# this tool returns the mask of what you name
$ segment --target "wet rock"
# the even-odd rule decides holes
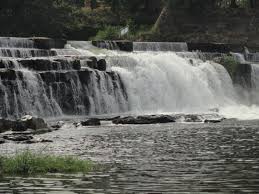
[[[62,121],[60,121],[55,124],[51,126],[51,128],[57,130],[64,126],[65,123]]]
[[[2,119],[0,119],[0,133],[3,133],[12,129],[15,127],[15,122],[13,121]]]
[[[38,135],[52,132],[58,129],[42,128],[44,129],[33,130],[32,134],[34,135]]]
[[[113,123],[116,124],[149,124],[166,123],[170,123],[175,122],[175,118],[173,116],[165,115],[152,115],[150,116],[141,116],[135,117],[131,116],[117,119],[113,120]]]
[[[76,128],[81,126],[81,123],[78,123],[76,122],[72,124],[76,127]]]
[[[89,63],[87,63],[89,67],[93,69],[97,69],[98,65],[97,63],[98,61],[96,57],[89,57]]]
[[[41,129],[48,128],[48,127],[45,121],[41,118],[31,117],[33,116],[28,115],[23,117],[22,116],[21,122],[24,123],[25,123],[25,124],[27,128],[27,129],[31,129],[36,130]]]
[[[82,121],[81,124],[83,126],[100,126],[101,124],[100,119],[94,118],[93,119],[89,119],[86,121]]]
[[[219,123],[223,121],[224,120],[226,120],[224,118],[220,118],[218,119],[207,119],[203,122],[206,123]]]
[[[107,67],[107,64],[105,59],[101,59],[97,62],[98,68],[97,69],[101,71],[106,71]]]
[[[2,144],[6,143],[5,139],[1,138],[0,139],[0,144]]]
[[[64,48],[67,41],[62,39],[54,39],[43,37],[34,37],[29,39],[34,42],[34,47],[39,49],[43,49],[60,48]]]
[[[16,70],[6,69],[8,70],[4,70],[0,71],[0,76],[1,80],[16,80],[18,76],[19,72],[15,71]]]
[[[201,116],[199,115],[185,115],[183,116],[184,118],[184,122],[203,122],[203,120]]]
[[[103,48],[111,50],[119,50],[123,51],[132,52],[133,50],[133,42],[131,41],[120,40],[116,41],[106,41],[100,40],[102,41],[92,41],[92,44],[97,47],[102,48]]]
[[[33,136],[29,135],[22,135],[8,134],[10,135],[6,135],[2,137],[6,140],[18,142],[26,141],[34,139],[33,138]]]
[[[75,59],[71,60],[63,59],[57,59],[53,60],[49,59],[45,59],[41,58],[42,59],[21,59],[19,60],[19,64],[24,67],[30,69],[37,71],[42,71],[61,70],[80,70],[81,68],[80,60]]]
[[[1,119],[0,120],[0,133],[2,133],[10,130],[17,131],[25,131],[28,129],[36,130],[43,129],[47,129],[48,127],[44,120],[43,119],[30,116],[26,116],[22,118],[22,119],[14,121],[13,120]]]
[[[27,144],[31,144],[42,143],[51,143],[54,141],[47,139],[30,139],[32,140],[28,140],[21,143]]]

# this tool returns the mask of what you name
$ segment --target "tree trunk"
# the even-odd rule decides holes
[[[160,27],[162,26],[165,19],[165,17],[166,19],[170,10],[169,7],[168,3],[167,5],[165,5],[160,14],[153,28],[153,29],[155,32],[159,32],[160,31]]]

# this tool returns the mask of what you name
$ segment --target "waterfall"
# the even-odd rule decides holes
[[[46,117],[51,117],[67,115],[93,115],[131,113],[137,114],[170,113],[205,113],[218,109],[220,114],[232,118],[250,119],[259,118],[259,100],[258,96],[259,90],[259,64],[251,64],[251,84],[246,96],[240,94],[233,84],[229,74],[223,66],[210,60],[216,57],[222,57],[223,53],[211,53],[189,52],[186,43],[134,43],[134,52],[126,52],[96,48],[89,41],[68,41],[66,48],[44,49],[35,48],[33,43],[30,39],[16,38],[0,38],[0,116],[12,118],[28,114]],[[106,71],[97,68],[99,59],[106,60],[107,64]],[[233,54],[238,60],[243,59],[241,54]],[[246,77],[250,83],[250,76]],[[246,73],[250,74],[250,68]]]
[[[251,65],[252,69],[251,79],[252,81],[252,102],[255,104],[259,105],[259,64],[253,64]]]
[[[134,42],[133,45],[133,50],[136,51],[173,51],[175,52],[188,51],[188,48],[187,43],[177,42]]]
[[[34,48],[34,42],[31,40],[27,38],[23,38],[9,37],[0,37],[0,47],[9,48]]]
[[[89,59],[85,53],[71,47],[63,49],[39,49],[34,47],[34,43],[30,39],[20,38],[0,38],[0,117],[9,118],[16,118],[27,114],[44,117],[51,117],[67,115],[94,115],[127,112],[128,110],[127,95],[123,84],[120,77],[117,73],[110,71],[99,71],[99,70],[88,67]]]
[[[144,52],[142,53],[138,53],[128,54],[123,57],[114,57],[109,60],[112,65],[112,69],[120,74],[126,87],[129,99],[130,110],[138,112],[152,112],[156,111],[165,112],[183,112],[208,111],[211,109],[223,106],[235,104],[236,97],[231,78],[223,66],[212,62],[204,62],[198,59],[193,59],[189,60],[181,57],[174,53],[165,53],[161,52],[153,53]]]

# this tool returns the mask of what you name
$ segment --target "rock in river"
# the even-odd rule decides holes
[[[48,127],[46,123],[43,119],[34,117],[27,115],[18,120],[14,120],[0,119],[0,133],[2,133],[10,130],[17,131],[25,131],[28,129],[36,130],[48,128]]]
[[[100,126],[101,124],[100,119],[94,118],[90,119],[86,120],[88,121],[82,121],[81,124],[83,126]]]
[[[113,120],[113,123],[116,124],[149,124],[166,123],[170,123],[175,122],[175,118],[173,116],[167,115],[148,115],[146,116],[142,116],[134,117],[132,116],[120,118]]]

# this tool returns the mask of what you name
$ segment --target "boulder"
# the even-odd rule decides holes
[[[82,121],[81,124],[83,126],[100,126],[101,124],[100,119],[94,118],[90,119],[86,120],[88,121]]]
[[[3,133],[12,129],[16,127],[16,122],[10,120],[0,119],[0,133]]]
[[[170,123],[175,122],[175,118],[173,116],[165,115],[150,115],[146,116],[141,116],[135,117],[131,116],[122,118],[120,118],[113,120],[113,123],[116,124],[151,124],[166,123]]]
[[[26,116],[22,118],[22,119],[14,121],[12,120],[0,119],[0,133],[2,133],[10,130],[17,131],[25,131],[28,129],[37,130],[44,129],[48,129],[48,127],[44,120],[43,119],[30,116]]]
[[[100,59],[97,63],[97,69],[101,71],[106,71],[107,68],[107,64],[105,59]]]
[[[89,67],[93,69],[97,69],[98,65],[97,63],[98,61],[96,57],[89,57],[89,61],[90,60],[87,64]]]

